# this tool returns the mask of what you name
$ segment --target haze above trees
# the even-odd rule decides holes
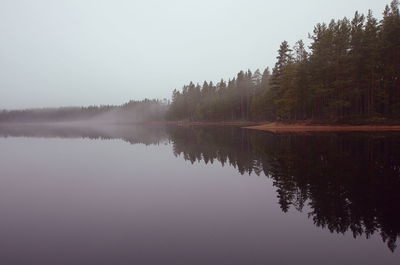
[[[356,12],[352,19],[345,18],[317,24],[310,35],[311,43],[308,49],[301,39],[291,47],[287,41],[282,42],[278,51],[277,61],[272,71],[268,68],[263,71],[241,71],[233,78],[226,81],[221,79],[218,83],[204,81],[201,85],[191,82],[180,91],[174,89],[171,102],[154,100],[131,101],[120,106],[101,106],[36,109],[5,111],[0,112],[0,122],[42,122],[92,120],[111,122],[127,122],[171,120],[176,121],[234,121],[243,120],[262,121],[319,119],[340,120],[353,119],[400,119],[400,25],[399,0],[393,0],[384,10],[382,19],[378,21],[370,11],[366,15]]]

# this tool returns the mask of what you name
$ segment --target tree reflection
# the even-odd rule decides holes
[[[255,132],[232,127],[207,128],[203,127],[169,127],[167,131],[172,141],[175,155],[183,155],[184,159],[194,162],[202,160],[206,163],[218,161],[223,165],[227,163],[235,167],[242,174],[255,172],[258,176],[262,173],[271,178],[277,190],[279,203],[282,211],[286,212],[292,207],[300,211],[307,205],[310,209],[308,215],[317,226],[325,228],[331,232],[342,233],[350,230],[355,238],[364,235],[368,238],[378,232],[393,252],[396,247],[396,241],[400,234],[400,216],[399,212],[400,194],[400,136],[395,134],[378,134],[346,133],[336,134],[328,133],[313,135],[287,134],[278,134]]]
[[[24,126],[0,126],[0,136],[47,137],[107,139],[122,139],[132,144],[158,144],[170,141],[175,156],[181,156],[192,163],[204,161],[206,164],[218,161],[222,166],[227,165],[233,166],[242,174],[251,174],[264,175],[272,179],[282,211],[286,212],[292,207],[299,211],[307,209],[309,218],[313,220],[315,225],[327,229],[331,232],[342,233],[350,231],[354,237],[364,236],[368,237],[377,232],[393,252],[400,234],[400,135],[395,133],[324,133],[308,135],[294,134],[277,134],[247,130],[236,127],[223,127],[141,126],[82,126],[46,125]]]
[[[167,142],[168,138],[164,128],[164,126],[156,124],[152,125],[141,125],[139,124],[134,126],[127,124],[99,124],[74,122],[72,123],[51,123],[15,124],[8,124],[0,125],[0,137],[27,137],[50,138],[77,138],[100,139],[107,140],[116,139],[120,139],[132,144],[157,145],[164,142]]]

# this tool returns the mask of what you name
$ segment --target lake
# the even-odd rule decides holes
[[[250,265],[273,264],[400,264],[400,250],[397,246],[400,234],[400,133],[289,133],[277,134],[231,127],[138,126],[50,125],[0,125],[0,264],[186,264]]]

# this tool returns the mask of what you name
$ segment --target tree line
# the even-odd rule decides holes
[[[132,100],[122,105],[107,105],[83,107],[70,107],[48,108],[17,110],[6,110],[0,111],[0,122],[56,122],[81,121],[105,122],[118,123],[149,121],[159,121],[164,119],[165,113],[168,106],[166,101],[144,99],[139,101]]]
[[[205,81],[202,85],[191,82],[180,91],[174,90],[172,94],[172,100],[166,117],[171,120],[188,120],[192,121],[211,120],[291,120],[314,119],[343,119],[355,117],[364,118],[400,118],[400,17],[398,0],[393,0],[384,10],[382,19],[378,21],[369,10],[367,16],[356,12],[352,19],[345,18],[317,24],[309,36],[311,43],[308,50],[301,39],[291,47],[286,40],[282,42],[278,51],[277,61],[271,72],[268,68],[263,71],[240,71],[234,78],[216,83]]]

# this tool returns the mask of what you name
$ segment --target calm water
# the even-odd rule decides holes
[[[400,249],[396,248],[400,234],[400,134],[365,133],[279,134],[252,131],[231,127],[210,128],[204,127],[112,127],[18,126],[8,127],[0,126],[0,264],[7,264],[186,264],[241,264],[245,265],[274,264],[400,264]]]

